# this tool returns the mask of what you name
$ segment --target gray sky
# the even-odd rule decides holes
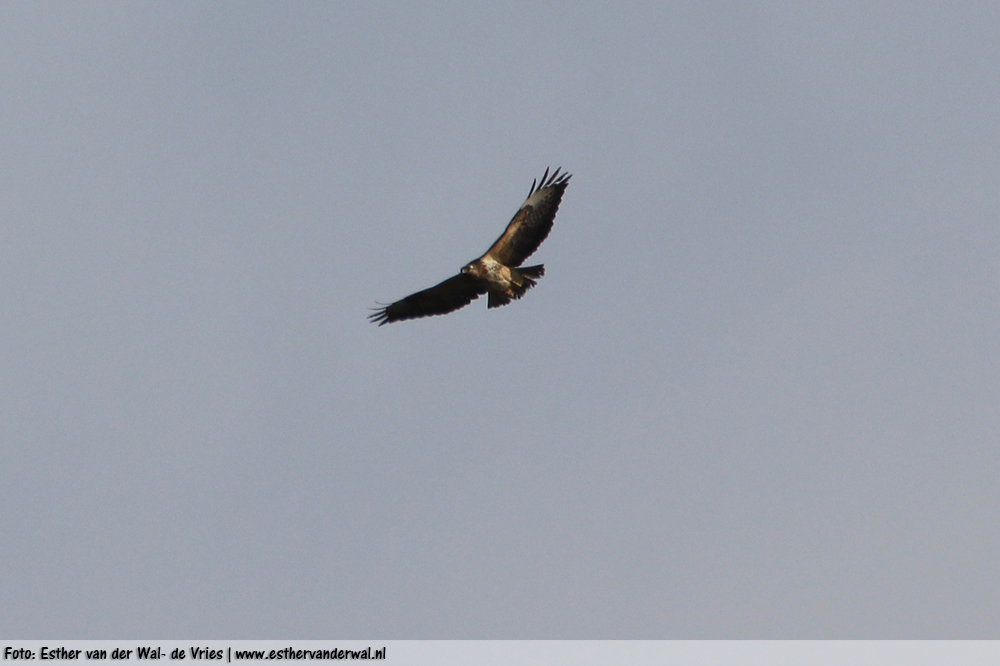
[[[0,335],[0,635],[23,638],[997,638],[1000,622],[1000,267],[1000,9],[994,4],[390,4],[161,2],[0,4]],[[453,315],[375,328],[368,309],[444,280],[489,247],[547,165],[574,173],[550,238],[534,257],[548,274],[521,302],[489,312],[483,299]]]

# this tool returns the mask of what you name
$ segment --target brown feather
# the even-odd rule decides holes
[[[487,291],[485,285],[479,280],[469,275],[461,273],[435,286],[413,294],[387,306],[377,309],[369,318],[380,326],[397,321],[450,313],[467,305]]]
[[[512,267],[519,266],[534,253],[550,232],[563,195],[568,185],[571,174],[559,175],[559,168],[549,177],[548,168],[536,188],[534,184],[525,202],[512,219],[503,233],[486,254],[503,264]]]

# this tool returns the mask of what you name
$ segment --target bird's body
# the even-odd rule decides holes
[[[488,308],[498,307],[520,298],[544,275],[544,265],[521,267],[522,263],[536,250],[549,233],[564,192],[571,176],[567,174],[559,175],[559,168],[550,176],[548,168],[541,180],[533,182],[529,195],[500,237],[485,254],[463,267],[459,274],[435,286],[378,309],[369,318],[380,325],[413,318],[446,314],[465,306],[483,294],[488,293]]]

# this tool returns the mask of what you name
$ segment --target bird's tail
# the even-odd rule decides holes
[[[525,292],[536,284],[536,280],[540,278],[544,275],[544,265],[538,265],[534,266],[511,269],[512,276],[515,280],[515,284],[511,288],[513,300],[519,299],[523,296]],[[520,278],[521,284],[516,284],[517,278]]]
[[[516,272],[523,276],[536,279],[542,277],[544,274],[544,265],[535,265],[537,266],[523,267],[516,269]]]
[[[532,287],[536,284],[537,279],[541,278],[544,274],[544,265],[533,266],[511,269],[512,278],[515,280],[515,284],[511,285],[508,293],[501,293],[493,291],[489,291],[489,297],[488,308],[493,308],[507,305],[510,301],[519,299]],[[519,279],[520,284],[516,283]]]

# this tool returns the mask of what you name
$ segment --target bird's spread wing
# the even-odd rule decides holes
[[[550,232],[562,197],[568,185],[571,174],[560,174],[559,168],[550,176],[548,168],[540,181],[533,182],[529,195],[504,232],[487,253],[502,264],[515,267],[520,266],[530,255],[534,253]]]
[[[486,289],[479,280],[469,275],[461,273],[435,286],[413,294],[390,305],[377,309],[369,318],[380,325],[398,321],[435,315],[443,315],[464,307],[484,293]]]

